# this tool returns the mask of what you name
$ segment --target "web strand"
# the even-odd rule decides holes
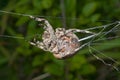
[[[92,30],[105,27],[105,28],[110,26],[111,25],[118,23],[120,21],[118,21],[108,24],[100,26],[96,26],[92,28],[84,29],[87,30]]]
[[[85,30],[92,30],[98,28],[102,28],[103,26],[103,28],[99,33],[98,32],[94,38],[92,38],[90,42],[95,42],[109,39],[119,38],[119,36],[111,37],[110,37],[103,39],[101,38],[103,37],[109,33],[114,32],[120,31],[120,30],[113,30],[116,28],[119,26],[120,26],[120,23],[119,22],[115,23],[117,22],[113,23],[101,26],[94,28],[89,28]],[[104,32],[103,31],[108,27],[114,24],[115,24],[116,24],[113,28],[108,31]],[[96,36],[97,38],[98,36],[100,37],[95,40]],[[102,36],[99,36],[100,35]]]
[[[120,26],[120,23],[116,25],[111,29],[98,38],[97,40],[101,39],[102,37],[113,31],[116,27]]]
[[[94,28],[90,28],[85,30],[90,30],[100,28],[104,27],[103,28],[98,34],[97,32],[97,35],[95,37],[90,40],[88,45],[89,51],[95,58],[99,60],[106,65],[109,66],[113,67],[114,69],[120,72],[118,68],[115,66],[109,63],[106,63],[105,61],[94,54],[93,54],[92,50],[93,50],[98,53],[102,55],[112,61],[117,64],[120,64],[118,63],[112,58],[107,56],[101,52],[92,47],[91,48],[91,43],[102,40],[103,40],[105,39],[101,39],[101,38],[111,32],[114,32],[112,31],[120,25],[119,21],[118,23],[117,21],[118,24],[115,23],[116,25],[111,29],[109,31],[105,32],[103,32],[106,28],[114,24],[114,23],[110,24],[107,25]],[[102,34],[102,36],[100,36],[96,41],[95,38],[100,35],[101,35]],[[113,38],[113,37],[109,37],[109,39],[112,38]],[[118,36],[116,37],[117,38],[118,38]],[[115,38],[115,37],[114,37],[114,38]]]
[[[42,17],[51,18],[56,18],[63,19],[65,17],[62,17],[58,16],[60,17],[49,16],[45,16],[35,15],[25,14],[13,12],[8,11],[0,10],[0,13],[9,14],[22,16],[30,17],[31,16],[41,17],[44,18]],[[75,19],[79,19],[77,18],[69,18],[75,20]]]
[[[27,17],[31,16],[31,15],[18,13],[11,12],[0,10],[1,13],[3,13],[15,15],[23,16],[27,16]]]
[[[97,26],[92,28],[84,29],[87,30],[92,30],[96,29],[103,28],[98,34],[97,32],[97,35],[102,34],[103,34],[102,37],[108,34],[108,33],[113,32],[120,31],[118,30],[114,31],[116,30],[112,30],[114,29],[118,26],[120,25],[120,21],[118,21],[108,24],[100,26]],[[11,14],[16,15],[25,16],[29,17],[33,15],[24,14],[18,13],[17,13],[6,11],[0,10],[1,13]],[[91,41],[97,42],[98,41],[106,40],[107,39],[111,39],[118,38],[118,36],[116,37],[111,37],[113,38],[109,37],[104,39],[100,39],[101,37],[100,37],[96,40],[92,39]],[[12,36],[6,35],[0,35],[0,37],[6,37],[10,38],[23,39],[23,37]],[[104,29],[112,25],[115,25],[113,24],[118,24],[116,26],[111,29],[110,30],[110,31],[103,32]],[[45,16],[39,16],[41,17],[45,17]],[[50,17],[51,16],[47,16],[46,17]]]
[[[13,12],[10,11],[0,10],[0,13],[9,14],[15,15],[24,16],[28,17],[33,16],[45,18],[54,18],[63,19],[65,17],[59,16],[48,16],[50,15],[46,16],[35,15],[29,14],[25,14]],[[72,17],[74,18],[68,17],[65,19],[69,19],[79,21],[79,18],[76,18]],[[101,21],[100,22],[102,21],[103,23],[103,21],[108,22],[113,22],[115,21],[105,20],[98,20],[97,22]]]
[[[4,35],[0,35],[0,37],[9,38],[21,39],[26,39],[24,37],[20,37],[14,36]]]
[[[115,66],[110,63],[105,62],[104,60],[94,54],[93,55],[92,49],[96,52],[106,57],[112,61],[117,64],[120,64],[118,63],[113,59],[112,58],[105,55],[101,52],[90,46],[90,43],[88,46],[90,54],[92,54],[95,58],[99,60],[106,65],[109,66],[113,67],[116,71],[120,72],[120,70]]]
[[[120,38],[120,36],[110,37],[102,39],[102,37],[103,37],[108,34],[112,32],[120,31],[120,30],[113,30],[116,29],[119,25],[120,27],[120,21],[117,21],[109,24],[108,24],[100,26],[96,26],[96,27],[85,29],[86,30],[90,30],[101,29],[99,28],[103,29],[99,31],[101,32],[96,33],[97,35],[91,39],[88,43],[85,44],[87,44],[89,48],[89,52],[96,58],[101,61],[106,65],[113,67],[115,70],[119,71],[117,67],[111,64],[105,62],[105,61],[94,54],[93,54],[92,50],[93,50],[98,53],[104,56],[112,61],[117,64],[118,64],[115,60],[110,57],[109,57],[105,55],[101,52],[92,47],[91,46],[97,43],[93,43],[96,42],[101,41],[109,39],[113,39]],[[0,10],[1,13],[3,13],[15,15],[24,16],[29,17],[34,15],[32,15],[24,14],[11,12]],[[6,35],[0,35],[0,37],[8,38],[23,39],[25,40],[25,38],[23,37],[14,36]],[[104,30],[108,27],[113,25],[114,27],[108,31],[104,32]],[[35,15],[33,16],[42,17],[54,17],[52,16],[41,16]],[[103,35],[101,36],[97,39],[94,39],[100,35]],[[56,17],[59,18],[64,18],[62,17]]]

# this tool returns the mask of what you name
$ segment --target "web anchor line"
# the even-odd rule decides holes
[[[84,38],[78,40],[78,42],[84,41],[85,40],[93,38],[92,39],[90,42],[96,42],[101,40],[105,40],[106,39],[101,39],[101,38],[111,32],[116,31],[114,29],[118,27],[119,25],[120,27],[120,21],[118,21],[108,24],[100,26],[97,26],[92,28],[84,29],[84,31],[87,30],[85,31],[90,30],[94,30],[95,29],[104,28],[98,33],[94,34],[90,36],[88,36]],[[92,47],[90,46],[93,44],[89,44],[89,46],[87,42],[86,44],[85,44],[82,46],[81,47],[87,46],[85,45],[87,44],[88,45],[89,49],[89,52],[95,57],[99,60],[103,62],[105,65],[112,66],[115,70],[119,71],[117,67],[112,65],[113,64],[109,64],[104,61],[104,60],[93,54],[91,50],[93,50],[106,57],[115,63],[117,63],[115,60],[110,57],[109,57],[105,55],[99,51],[95,49]],[[11,12],[0,10],[1,13],[11,14],[15,15],[24,16],[34,19],[32,18],[38,19],[39,22],[39,18],[32,16],[33,15],[23,14]],[[0,35],[0,37],[12,38],[19,39],[24,39],[25,41],[25,38],[23,37],[12,36],[6,35]],[[104,32],[102,31],[104,30],[108,27],[113,25],[114,27],[108,31]],[[94,36],[95,37],[99,35],[100,35],[103,34],[103,36],[99,36],[101,37],[96,40],[95,40]],[[105,38],[108,39],[113,39],[113,37],[111,38]],[[44,17],[48,17],[46,16],[41,16]],[[117,38],[119,37],[114,37]],[[76,49],[77,50],[80,48]],[[39,17],[41,17],[40,15]]]
[[[106,57],[115,63],[120,65],[120,63],[116,62],[115,60],[110,57],[107,56],[101,52],[92,47],[91,48],[91,43],[90,43],[86,46],[88,46],[90,54],[94,56],[95,58],[99,60],[104,64],[108,66],[109,66],[113,67],[116,71],[120,72],[120,70],[115,66],[110,63],[105,62],[103,59],[95,55],[92,50],[93,50],[98,53]]]
[[[21,39],[26,39],[24,37],[20,37],[14,36],[4,35],[0,35],[0,37],[10,38]]]

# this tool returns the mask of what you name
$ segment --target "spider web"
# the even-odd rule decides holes
[[[120,36],[114,36],[104,37],[107,35],[111,33],[116,33],[120,31],[119,27],[120,29],[120,21],[115,21],[117,22],[113,22],[109,24],[98,26],[97,26],[90,28],[84,29],[87,30],[92,31],[93,30],[102,29],[100,31],[95,34],[98,34],[87,42],[85,42],[85,43],[89,50],[90,55],[91,54],[97,59],[104,63],[105,65],[113,67],[114,69],[120,72],[118,68],[117,68],[118,64],[119,66],[120,64],[112,58],[108,56],[105,55],[102,51],[98,50],[95,48],[93,47],[97,45],[99,46],[100,45],[104,45],[100,43],[106,41],[104,40],[109,40],[116,39],[120,38]],[[15,15],[23,16],[30,17],[31,15],[25,14],[23,14],[11,12],[0,10],[0,13],[10,14]],[[94,55],[95,51],[98,55],[99,54],[107,58],[113,62],[114,64],[106,62],[95,54]],[[26,40],[24,39],[26,38],[17,36],[4,35],[0,35],[0,37],[13,38]],[[53,16],[44,16],[32,15],[32,16],[45,17],[49,17],[50,18]],[[113,27],[111,29],[107,30],[105,29],[109,27]],[[61,17],[55,17],[58,18],[63,18]],[[27,36],[30,37],[32,36]],[[109,45],[111,44],[110,42]],[[117,66],[115,66],[116,64]]]
[[[94,57],[104,63],[105,65],[113,67],[115,70],[119,71],[119,69],[117,67],[110,63],[105,62],[104,60],[94,54],[94,52],[96,52],[101,55],[107,58],[113,62],[114,63],[118,65],[120,65],[119,63],[112,58],[108,56],[107,57],[104,53],[103,55],[103,52],[98,50],[91,46],[91,44],[95,44],[93,43],[95,42],[108,39],[109,40],[115,38],[119,38],[120,36],[111,37],[105,38],[107,39],[103,38],[103,37],[112,32],[116,32],[120,30],[115,30],[119,28],[117,27],[120,27],[120,22],[118,21],[116,22],[102,26],[100,26],[104,28],[98,33],[96,34],[100,35],[96,40],[95,37],[93,38],[92,39],[89,43],[88,45],[89,51]],[[113,26],[115,27],[113,27],[109,30],[105,32],[104,31],[106,28],[114,24],[115,24],[117,24]],[[88,30],[97,28],[101,28],[99,27],[96,27],[87,29]]]

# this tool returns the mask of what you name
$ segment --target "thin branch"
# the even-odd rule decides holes
[[[65,5],[64,0],[60,0],[61,2],[61,6],[62,18],[63,27],[66,28],[66,15],[65,12],[66,14],[65,9]]]
[[[44,73],[46,74],[43,74],[32,79],[33,80],[41,80],[50,76],[50,74],[48,73]]]

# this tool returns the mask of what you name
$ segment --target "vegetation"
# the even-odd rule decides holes
[[[111,65],[111,67],[104,64],[100,61],[96,59],[93,55],[91,55],[88,47],[85,48],[81,50],[74,56],[68,59],[64,60],[57,60],[57,59],[53,57],[52,53],[46,52],[40,49],[30,45],[27,41],[31,40],[34,36],[41,36],[43,29],[39,27],[37,22],[29,18],[29,17],[13,14],[4,13],[0,12],[0,35],[4,35],[15,36],[20,37],[18,38],[16,39],[8,37],[8,38],[0,36],[0,79],[3,80],[34,80],[38,78],[38,80],[43,78],[43,80],[118,80],[120,79],[120,75],[119,71],[116,71]],[[55,28],[60,27],[64,27],[68,29],[71,28],[85,29],[88,28],[102,25],[114,22],[119,20],[120,18],[120,1],[118,0],[65,0],[0,0],[0,10],[3,10],[18,13],[24,14],[33,15],[37,17],[42,17],[42,16],[48,20],[52,25]],[[97,50],[102,52],[106,55],[114,59],[119,63],[120,63],[120,38],[116,38],[118,39],[105,40],[101,41],[101,45],[98,45],[94,46]],[[92,52],[109,63],[112,63],[111,60],[106,57],[101,55],[97,52],[93,50]],[[120,31],[117,31],[106,36],[120,36]],[[119,68],[119,65],[116,63],[112,64]],[[25,39],[21,38],[21,37],[25,37]],[[108,29],[106,31],[110,29],[108,27]],[[97,32],[98,30],[94,31]]]

